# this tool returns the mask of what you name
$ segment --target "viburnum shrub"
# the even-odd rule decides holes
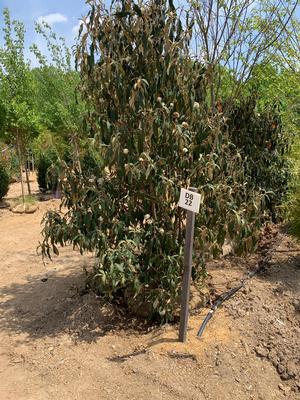
[[[227,121],[221,114],[212,112],[206,104],[206,67],[193,59],[189,50],[193,21],[188,17],[182,22],[172,2],[151,0],[143,4],[128,0],[114,2],[111,10],[106,10],[103,1],[89,1],[91,9],[81,28],[76,54],[77,64],[81,76],[80,91],[87,108],[85,120],[88,131],[94,135],[94,145],[102,159],[98,177],[93,173],[88,177],[80,170],[67,170],[63,186],[62,211],[50,211],[45,215],[44,240],[41,246],[44,255],[58,254],[57,244],[63,246],[70,243],[81,251],[93,251],[97,254],[92,282],[100,293],[110,299],[129,297],[132,301],[149,304],[149,318],[173,319],[180,291],[185,220],[185,212],[177,206],[181,187],[196,186],[204,199],[198,215],[195,235],[196,249],[194,260],[193,277],[195,284],[200,283],[205,273],[205,259],[219,255],[226,237],[234,239],[240,253],[253,247],[257,240],[265,198],[260,190],[248,187],[242,154],[230,138]]]

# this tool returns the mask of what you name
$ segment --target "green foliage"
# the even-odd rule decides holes
[[[294,139],[292,147],[291,156],[291,160],[293,167],[293,178],[290,185],[288,195],[287,201],[284,203],[283,208],[288,224],[289,233],[296,237],[294,238],[300,239],[300,138],[298,134]]]
[[[25,27],[20,21],[11,21],[8,9],[4,9],[3,13],[4,17],[4,26],[3,30],[4,36],[4,46],[0,48],[0,94],[2,129],[6,142],[14,142],[18,136],[23,145],[35,135],[38,133],[39,127],[37,116],[33,109],[34,87],[28,63],[25,59],[24,52],[24,41]]]
[[[53,66],[47,66],[47,65],[32,70],[32,74],[35,82],[35,88],[36,92],[34,108],[38,111],[40,120],[41,120],[44,127],[49,131],[58,133],[67,137],[67,135],[78,130],[78,127],[80,119],[80,110],[76,102],[75,93],[75,89],[78,83],[78,76],[76,72],[72,71],[63,71]]]
[[[62,159],[66,151],[70,148],[70,144],[63,138],[57,134],[50,131],[46,130],[41,132],[37,138],[33,141],[31,147],[34,155],[37,159],[41,153],[46,151],[50,149],[54,149],[59,155]]]
[[[10,177],[10,179],[13,179],[18,173],[18,168],[19,166],[17,157],[16,152],[14,147],[0,142],[0,161],[6,170]]]
[[[0,200],[7,194],[9,187],[9,182],[10,180],[9,175],[3,165],[0,162]]]
[[[48,58],[44,56],[36,44],[31,45],[31,50],[39,62],[39,68],[35,68],[31,71],[35,84],[35,108],[38,112],[43,125],[49,131],[58,133],[66,140],[71,135],[77,133],[81,130],[81,120],[82,104],[76,97],[75,90],[79,82],[79,75],[71,67],[71,58],[70,51],[66,45],[64,38],[58,37],[48,24],[42,23],[35,26],[36,32],[45,43],[50,54]]]
[[[9,10],[5,8],[3,11],[4,21],[3,34],[3,47],[0,45],[0,103],[2,126],[0,133],[5,142],[11,144],[16,145],[19,167],[21,172],[26,157],[24,157],[32,139],[38,134],[40,126],[38,117],[34,110],[33,104],[34,94],[34,87],[28,61],[26,61],[24,53],[25,37],[25,29],[24,24],[18,21],[11,21]],[[20,173],[22,193],[24,198],[24,189],[22,173]],[[30,184],[28,180],[27,185],[30,194]]]
[[[95,148],[93,143],[87,143],[87,145],[83,146],[83,154],[81,157],[81,164],[82,174],[87,177],[100,177],[102,168],[101,169],[102,163],[102,159],[99,153]]]
[[[280,58],[276,53],[272,54],[268,52],[268,56],[265,61],[253,66],[251,79],[243,85],[243,96],[239,96],[234,102],[230,102],[227,95],[227,100],[231,107],[228,115],[231,135],[232,139],[236,145],[240,147],[242,155],[247,158],[247,171],[248,177],[255,186],[259,187],[267,193],[266,205],[270,212],[274,221],[286,217],[293,220],[291,211],[299,191],[299,115],[300,84],[299,77],[299,72],[289,68],[283,67],[287,53],[282,53]],[[290,57],[291,62],[296,60]]]
[[[266,191],[278,184],[274,180],[265,182],[253,172],[254,164],[250,153],[256,147],[263,129],[258,128],[264,120],[268,139],[272,132],[267,119],[262,119],[251,110],[250,131],[256,135],[252,143],[244,123],[238,118],[244,111],[243,105],[236,108],[230,118],[223,115],[220,100],[216,112],[212,112],[206,89],[206,67],[192,58],[189,52],[189,39],[192,33],[192,21],[187,17],[184,23],[177,14],[172,2],[152,0],[142,7],[131,1],[115,1],[110,12],[104,9],[102,2],[93,2],[76,51],[77,63],[81,73],[80,92],[88,107],[85,119],[87,129],[94,137],[94,151],[102,159],[94,171],[67,168],[63,188],[63,206],[67,211],[51,211],[44,218],[43,241],[41,248],[44,255],[58,254],[57,245],[71,244],[81,252],[93,250],[96,254],[94,282],[100,293],[110,299],[130,293],[133,299],[141,299],[151,305],[149,316],[169,320],[173,318],[180,291],[185,220],[185,213],[177,205],[181,187],[196,186],[203,199],[196,225],[196,250],[193,279],[199,283],[205,274],[205,260],[219,255],[226,238],[234,239],[239,254],[250,251],[256,244],[262,222],[268,218]],[[255,156],[255,163],[265,148],[260,145]],[[274,134],[274,147],[280,135],[277,130]]]
[[[233,143],[241,149],[241,154],[245,161],[245,172],[248,182],[257,190],[262,190],[266,195],[266,207],[269,211],[273,221],[276,222],[279,212],[278,207],[282,205],[287,196],[288,186],[290,179],[290,163],[287,158],[290,142],[288,137],[288,133],[283,131],[279,108],[276,106],[266,108],[260,114],[257,110],[257,100],[253,97],[250,99],[246,99],[237,107],[233,110],[228,120],[229,129]]]
[[[26,195],[24,199],[24,202],[22,196],[18,197],[19,198],[14,199],[14,205],[25,204],[33,205],[37,203],[37,198],[33,195]]]
[[[66,155],[70,150],[70,145],[61,137],[57,134],[48,131],[44,131],[33,141],[32,146],[33,153],[36,160],[37,174],[37,178],[40,190],[45,191],[49,190],[54,191],[57,189],[61,172],[61,167],[62,160],[66,161]]]
[[[291,229],[291,233],[300,238],[299,224],[300,216],[299,210],[300,186],[299,164],[300,156],[299,133],[300,111],[299,107],[300,89],[299,71],[293,68],[287,68],[286,62],[296,63],[298,59],[290,55],[288,39],[284,45],[288,47],[287,52],[282,52],[281,58],[276,54],[272,54],[269,61],[257,66],[254,70],[252,78],[247,87],[248,93],[255,91],[257,98],[254,111],[252,104],[253,113],[260,114],[260,120],[255,137],[261,136],[262,140],[258,147],[265,141],[266,146],[262,160],[258,159],[255,169],[259,169],[265,183],[270,182],[274,186],[269,201],[276,209],[280,209],[280,215],[285,217]],[[273,121],[277,125],[276,130],[272,129]],[[289,176],[289,183],[287,192],[286,180]],[[274,111],[274,104],[278,105]],[[267,167],[266,172],[261,169]],[[290,146],[289,152],[285,151]],[[246,117],[244,123],[246,127]]]
[[[289,233],[295,237],[295,238],[300,239],[300,194],[299,181],[299,177],[297,177],[298,187],[296,188],[294,187],[292,192],[290,195],[289,200],[287,204],[286,211],[288,222],[288,227]]]
[[[59,157],[57,152],[54,148],[50,148],[45,151],[40,153],[37,160],[37,179],[39,187],[41,191],[45,191],[49,190],[53,191],[57,189],[58,183],[58,172],[55,166],[58,162]]]

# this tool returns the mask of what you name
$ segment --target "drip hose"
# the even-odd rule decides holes
[[[220,295],[213,305],[211,309],[202,323],[197,334],[198,337],[201,337],[204,330],[207,324],[210,320],[217,309],[222,303],[234,295],[237,291],[241,289],[244,285],[245,280],[243,280],[240,284],[240,285]]]
[[[259,261],[257,268],[252,271],[249,271],[246,278],[242,280],[238,286],[229,290],[229,291],[222,293],[217,299],[212,306],[210,311],[208,313],[201,325],[198,331],[197,336],[197,337],[201,337],[206,326],[218,308],[222,303],[230,298],[243,287],[244,287],[245,282],[250,279],[258,273],[264,270],[266,265],[270,260],[272,256],[272,249],[270,249],[261,261]]]

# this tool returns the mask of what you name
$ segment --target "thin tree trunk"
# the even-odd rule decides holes
[[[20,173],[20,180],[21,184],[22,196],[23,205],[25,206],[25,199],[24,184],[23,179],[22,162],[22,156],[20,140],[19,130],[17,128],[17,133],[16,137],[17,141],[17,150],[19,163]]]
[[[30,184],[28,171],[27,167],[27,163],[26,162],[25,169],[26,177],[28,192],[29,195],[31,195],[31,189]]]
[[[214,66],[211,66],[210,77],[210,83],[209,81],[210,89],[210,96],[211,110],[213,114],[214,115],[216,111],[215,96],[215,92],[214,81],[215,77],[214,70]]]
[[[73,165],[74,169],[77,169],[81,174],[81,171],[82,173],[80,160],[79,153],[77,138],[77,134],[76,134],[72,136],[73,146]]]
[[[55,197],[56,199],[60,199],[61,197],[61,187],[60,182],[59,180],[55,191]]]

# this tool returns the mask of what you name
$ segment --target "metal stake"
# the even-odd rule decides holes
[[[195,213],[191,211],[187,211],[186,226],[185,238],[184,259],[184,266],[182,287],[181,302],[180,322],[179,337],[179,342],[186,342],[187,331],[189,311],[190,286],[192,266],[193,243],[194,233],[195,217]],[[188,190],[195,192],[197,192],[197,189],[191,186]]]

